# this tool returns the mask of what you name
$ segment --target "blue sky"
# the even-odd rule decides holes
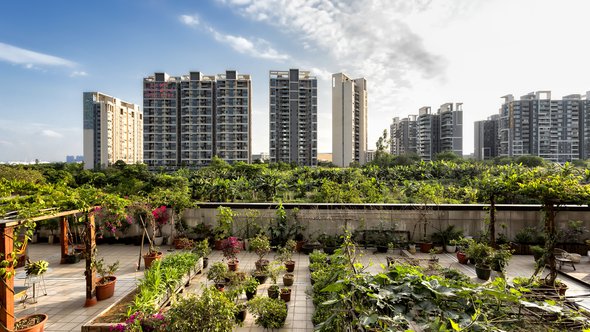
[[[268,151],[268,70],[295,68],[310,70],[319,77],[319,152],[331,151],[331,109],[330,74],[340,72],[367,79],[369,92],[369,148],[373,147],[380,133],[389,126],[392,117],[416,114],[419,107],[429,105],[434,109],[446,102],[464,102],[464,153],[473,151],[473,123],[497,112],[503,95],[511,93],[518,97],[532,91],[552,89],[554,97],[590,90],[590,77],[585,69],[589,58],[585,21],[590,8],[589,1],[509,0],[472,1],[468,0],[363,0],[347,1],[325,0],[213,0],[191,1],[139,0],[101,1],[3,1],[0,5],[0,161],[28,161],[32,160],[63,161],[66,155],[82,154],[82,91],[99,91],[142,105],[141,78],[159,70],[176,76],[196,69],[206,74],[217,74],[231,68],[253,76],[253,153]]]

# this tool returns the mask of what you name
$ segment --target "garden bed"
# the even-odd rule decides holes
[[[129,307],[133,302],[138,292],[138,288],[136,288],[116,302],[100,314],[94,319],[80,328],[82,332],[107,332],[111,331],[111,328],[119,324],[124,323],[127,318],[128,310]],[[191,269],[187,274],[183,276],[178,285],[174,290],[168,290],[160,299],[157,303],[158,307],[163,308],[167,306],[175,294],[182,293],[186,287],[190,284],[190,280],[202,271],[203,265],[203,259],[199,258],[194,268]]]

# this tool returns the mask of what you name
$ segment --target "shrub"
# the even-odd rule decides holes
[[[249,309],[256,318],[255,320],[256,324],[264,328],[280,328],[284,325],[287,315],[287,306],[281,299],[274,299],[267,297],[257,297],[247,302]]]
[[[171,331],[208,331],[229,332],[233,330],[235,319],[236,305],[225,296],[222,292],[218,291],[214,288],[205,288],[201,296],[190,295],[184,298],[180,298],[176,304],[169,310],[167,315],[168,325]]]

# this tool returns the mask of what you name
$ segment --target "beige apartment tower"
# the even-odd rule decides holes
[[[84,169],[97,169],[104,168],[120,160],[128,164],[142,162],[143,154],[143,115],[139,106],[99,92],[83,92],[83,129]]]
[[[367,86],[365,78],[351,79],[342,73],[332,74],[332,162],[339,167],[347,167],[353,162],[357,162],[361,165],[366,164],[367,142]]]

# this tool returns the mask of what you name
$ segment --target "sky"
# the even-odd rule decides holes
[[[228,69],[251,75],[253,91],[253,153],[267,152],[269,143],[268,71],[295,68],[310,71],[318,77],[318,153],[331,152],[331,73],[345,72],[351,78],[365,77],[368,85],[368,142],[371,150],[384,129],[388,129],[393,118],[416,114],[421,106],[431,106],[434,111],[445,102],[463,102],[464,155],[473,152],[473,122],[497,113],[506,93],[519,97],[533,91],[550,90],[553,98],[590,91],[590,76],[586,70],[590,57],[590,48],[587,44],[587,14],[590,10],[590,1],[582,0],[436,0],[136,0],[60,1],[0,1],[0,161],[65,161],[65,155],[82,155],[82,92],[99,91],[136,104],[142,105],[142,78],[163,71],[175,76],[198,70],[208,75],[224,73]]]

